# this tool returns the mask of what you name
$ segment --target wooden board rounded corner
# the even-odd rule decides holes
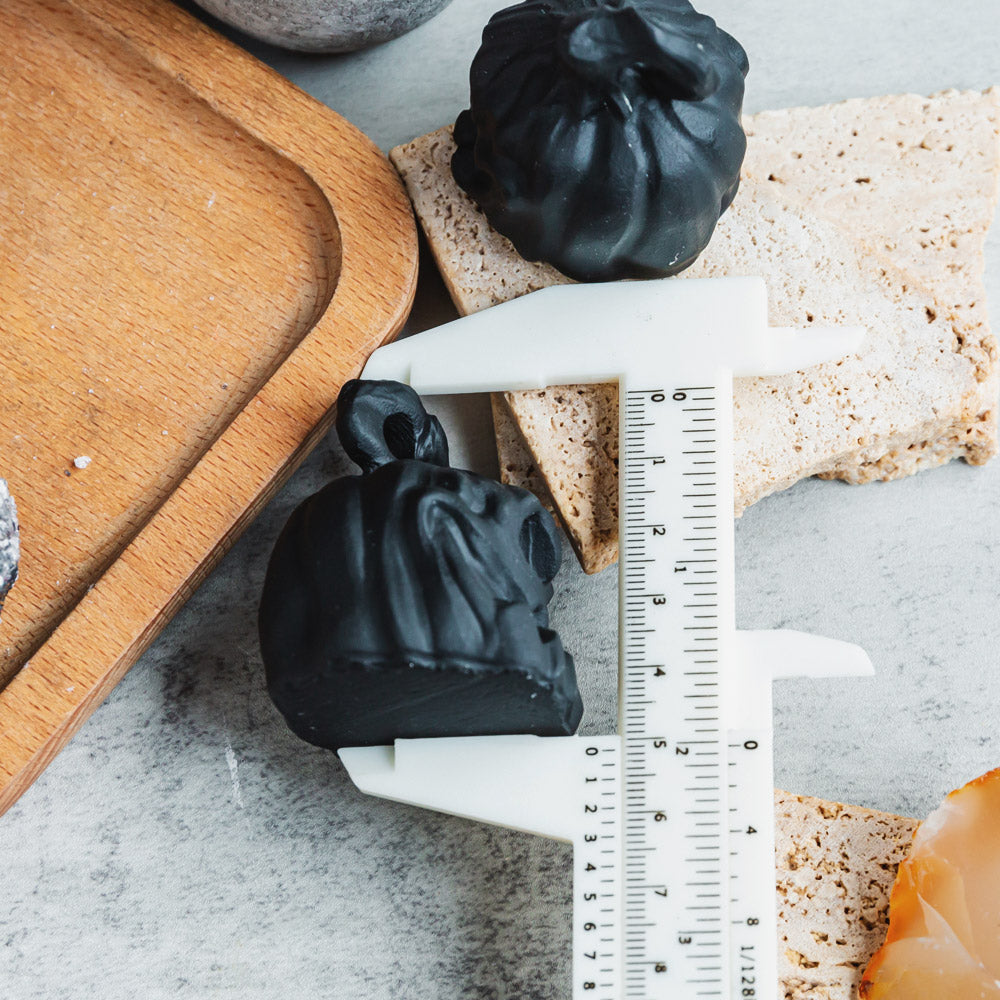
[[[193,120],[231,125],[234,147],[257,145],[275,154],[275,184],[294,175],[295,198],[311,211],[309,245],[298,266],[313,269],[303,294],[290,293],[291,324],[273,344],[273,368],[242,371],[244,397],[204,418],[207,440],[193,444],[173,473],[178,481],[157,482],[136,522],[122,525],[121,547],[89,563],[93,578],[57,619],[54,627],[0,691],[0,814],[23,793],[135,661],[331,425],[336,397],[343,382],[359,373],[371,350],[398,334],[412,306],[417,274],[417,235],[410,204],[396,172],[375,145],[356,128],[172,4],[148,0],[11,0],[0,17],[17,17],[19,10],[59,31],[78,30],[90,46],[105,46],[135,66],[136,85],[176,89]],[[4,609],[15,617],[21,578]],[[206,212],[213,196],[206,190],[197,210]],[[26,531],[23,544],[30,554],[33,539]],[[66,486],[77,472],[67,469]],[[269,204],[269,191],[258,192]]]

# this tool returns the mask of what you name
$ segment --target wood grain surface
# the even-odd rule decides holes
[[[416,272],[416,237],[408,202],[390,165],[367,139],[342,119],[169,3],[152,0],[6,0],[0,7],[0,34],[7,42],[0,75],[0,433],[0,468],[18,502],[22,535],[22,569],[0,622],[0,812],[12,803],[115,684],[328,427],[339,386],[359,372],[369,352],[399,331],[412,301]]]

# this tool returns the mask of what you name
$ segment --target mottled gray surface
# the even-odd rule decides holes
[[[253,631],[255,604],[270,545],[295,502],[347,467],[338,452],[322,446],[77,737],[0,824],[0,996],[5,1000],[306,1000],[561,1000],[568,997],[568,852],[560,845],[359,796],[333,756],[295,741],[265,698]],[[928,812],[948,789],[1000,762],[1000,462],[979,471],[958,463],[899,483],[858,488],[810,481],[752,508],[737,525],[738,615],[743,627],[794,627],[860,642],[871,651],[879,673],[871,680],[784,681],[777,690],[778,782],[791,789],[919,815]],[[839,3],[716,0],[704,6],[745,43],[754,62],[748,100],[751,109],[848,96],[1000,83],[997,1],[849,0]],[[465,102],[464,80],[482,23],[497,3],[457,0],[436,19],[382,48],[347,57],[307,58],[259,48],[274,65],[388,145],[446,122]],[[552,615],[580,668],[590,732],[613,726],[616,575],[586,578],[567,560],[559,579]],[[487,470],[492,462],[485,400],[430,400],[452,434],[456,462]],[[416,321],[420,327],[449,317],[439,282],[425,272]],[[1000,240],[993,237],[988,267],[990,300],[1000,316]]]
[[[19,530],[16,505],[5,480],[0,479],[0,610],[2,610],[4,599],[17,578],[20,555]]]
[[[343,53],[384,42],[397,37],[421,24],[438,12],[450,0],[197,0],[201,7],[230,25],[264,42],[298,51],[322,53]]]

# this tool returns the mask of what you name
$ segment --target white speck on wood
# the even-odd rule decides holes
[[[238,762],[235,753],[229,740],[227,738],[225,749],[225,754],[230,773],[234,797],[237,807],[241,809],[245,807],[244,800],[242,794],[238,771]]]

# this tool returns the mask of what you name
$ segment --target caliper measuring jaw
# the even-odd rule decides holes
[[[690,1000],[712,998],[771,1000],[777,996],[774,843],[772,678],[858,676],[873,672],[868,656],[857,646],[791,631],[736,632],[734,608],[732,376],[779,375],[845,356],[859,349],[865,331],[856,328],[795,330],[768,328],[765,283],[756,277],[569,285],[544,289],[375,351],[362,377],[407,382],[422,394],[498,391],[617,381],[620,401],[619,592],[619,723],[617,735],[561,737],[513,736],[399,740],[391,747],[341,749],[340,756],[354,783],[365,793],[564,840],[574,844],[572,1000]]]

